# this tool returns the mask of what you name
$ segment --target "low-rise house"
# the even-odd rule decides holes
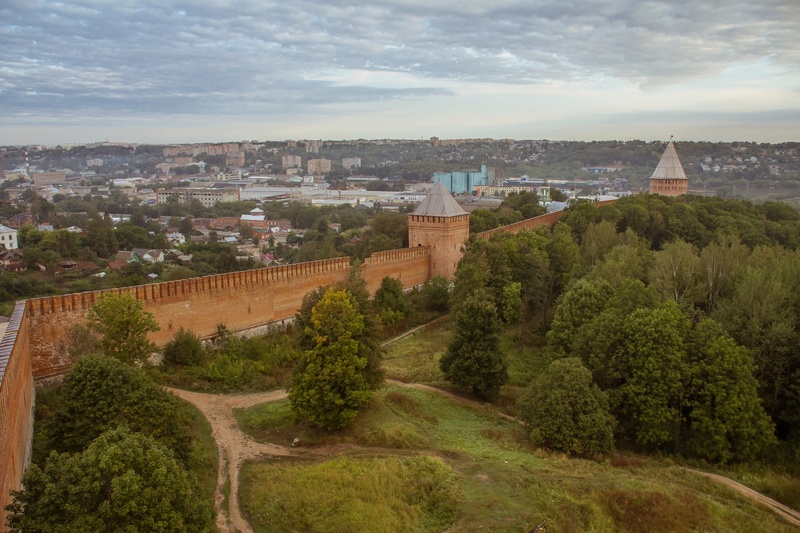
[[[99,268],[95,263],[88,261],[71,259],[67,259],[58,262],[54,270],[55,275],[71,272],[80,273],[86,273],[98,270]]]
[[[17,230],[0,224],[0,245],[2,245],[5,250],[19,249],[17,235]]]
[[[240,225],[248,225],[255,228],[262,229],[266,229],[269,227],[268,222],[266,219],[265,212],[259,208],[255,208],[247,214],[241,215],[240,220]]]
[[[136,262],[140,261],[140,256],[134,251],[118,251],[116,255],[116,261],[126,263]]]
[[[17,272],[25,270],[25,266],[21,252],[15,249],[0,252],[0,269],[7,271]]]
[[[193,229],[197,230],[208,229],[211,225],[214,219],[210,218],[196,218],[191,220]]]
[[[292,229],[291,222],[287,219],[277,219],[273,220],[267,220],[269,229],[274,232],[279,231],[284,231],[288,232]]]
[[[166,237],[171,244],[176,245],[185,244],[186,240],[184,235],[178,232],[166,233]]]
[[[173,249],[166,252],[166,260],[181,263],[191,263],[194,254],[185,254],[180,251],[181,250]]]
[[[6,225],[13,229],[18,229],[24,224],[28,224],[32,225],[34,221],[32,216],[30,214],[22,213],[11,216],[7,221]]]
[[[159,263],[163,262],[165,258],[163,250],[138,248],[136,248],[132,251],[140,257],[141,261],[151,263]]]
[[[209,227],[211,229],[227,231],[238,229],[240,221],[239,217],[220,217],[213,219]]]

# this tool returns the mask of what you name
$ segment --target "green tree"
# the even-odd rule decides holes
[[[178,224],[178,229],[181,234],[187,235],[191,233],[194,229],[192,222],[192,217],[186,217],[182,218]]]
[[[312,310],[310,324],[306,328],[306,334],[314,339],[314,346],[305,352],[304,357],[294,374],[289,392],[289,399],[293,409],[298,416],[326,430],[340,429],[350,424],[356,416],[359,410],[369,402],[371,391],[363,372],[367,364],[367,358],[359,354],[359,343],[357,339],[362,333],[364,326],[364,318],[357,310],[356,304],[346,291],[328,288]]]
[[[610,251],[617,244],[619,240],[616,228],[611,222],[606,221],[602,221],[598,223],[590,223],[587,228],[583,237],[581,248],[581,252],[584,263],[590,266],[594,266],[598,261],[602,260],[606,253]]]
[[[600,453],[608,453],[614,450],[613,431],[616,421],[610,413],[606,394],[593,383],[591,372],[585,368],[577,358],[568,358],[554,361],[535,379],[527,391],[520,399],[519,404],[523,419],[528,426],[533,441],[548,448],[573,455],[590,456]]]
[[[684,391],[683,385],[686,373],[683,341],[688,323],[674,302],[668,302],[658,309],[639,309],[630,314],[623,331],[625,337],[619,367],[624,382],[610,394],[616,417],[630,436],[640,444],[657,448],[677,438]]]
[[[547,273],[545,279],[545,289],[542,305],[543,325],[547,327],[551,307],[556,300],[564,291],[573,277],[578,264],[579,248],[572,236],[569,226],[559,223],[554,226],[549,239],[545,243],[544,249],[547,255]]]
[[[360,356],[366,357],[368,363],[362,372],[371,389],[376,390],[384,383],[384,375],[381,365],[383,353],[379,338],[380,324],[377,319],[366,283],[360,274],[360,268],[356,267],[352,269],[347,283],[334,285],[335,290],[347,290],[357,305],[358,313],[363,316],[364,326],[360,334],[355,338],[358,342]],[[314,307],[322,298],[329,287],[319,287],[305,295],[298,311],[295,315],[295,324],[299,330],[298,345],[301,350],[311,350],[316,344],[316,338],[311,334],[312,318],[312,311]]]
[[[403,214],[392,214],[385,212],[379,212],[370,222],[370,232],[374,235],[384,235],[388,237],[396,243],[395,248],[408,247],[408,217]]]
[[[470,233],[478,233],[499,227],[500,223],[499,219],[496,213],[489,210],[478,209],[471,212],[469,221],[470,225]]]
[[[165,345],[163,350],[164,362],[170,365],[177,365],[181,366],[190,365],[195,365],[199,363],[204,353],[203,347],[199,339],[196,334],[190,330],[185,330],[182,326],[170,342]]]
[[[647,283],[652,253],[644,247],[626,244],[620,244],[612,249],[605,255],[604,259],[596,264],[587,277],[591,279],[596,278],[602,278],[616,288],[627,279],[633,278]]]
[[[710,244],[703,249],[700,254],[703,283],[706,294],[706,309],[709,313],[715,310],[720,299],[731,285],[732,279],[738,272],[748,253],[746,247],[742,245],[737,237],[723,236],[716,242]]]
[[[522,286],[520,282],[514,282],[504,287],[503,293],[503,320],[508,324],[517,324],[517,334],[518,352],[521,353],[523,348],[523,344],[522,323],[524,306],[522,296]]]
[[[687,303],[692,305],[700,293],[698,281],[701,271],[701,261],[693,245],[680,240],[666,244],[663,250],[654,254],[653,276],[653,284],[662,295],[680,304]]]
[[[572,352],[576,333],[583,325],[589,322],[605,308],[607,302],[613,294],[613,288],[605,281],[601,279],[595,280],[579,280],[566,292],[557,308],[547,336],[548,347],[555,355],[563,357]]]
[[[457,386],[491,399],[497,397],[501,386],[508,380],[507,362],[500,349],[500,323],[495,305],[487,297],[486,292],[480,292],[469,297],[456,308],[454,320],[454,335],[440,361],[440,367],[446,379]]]
[[[74,455],[51,453],[43,468],[32,464],[22,480],[23,490],[14,491],[7,524],[13,533],[29,532],[120,531],[187,532],[207,530],[212,523],[213,509],[202,500],[194,482],[168,449],[151,438],[131,431],[125,427],[108,430],[92,442],[86,450]]]
[[[144,310],[142,302],[128,294],[105,293],[99,297],[87,314],[88,326],[100,336],[100,344],[104,353],[128,363],[139,362],[145,362],[150,354],[156,350],[156,346],[146,338],[149,333],[160,329],[152,314]]]
[[[399,279],[388,277],[383,278],[380,288],[376,291],[373,303],[383,325],[389,328],[394,328],[402,325],[406,317],[410,314],[412,310],[404,292],[402,284]]]
[[[123,425],[154,438],[172,450],[179,458],[186,460],[190,452],[190,439],[186,427],[188,423],[186,415],[175,398],[157,385],[141,370],[125,364],[116,359],[100,355],[91,355],[77,361],[66,377],[60,393],[61,397],[48,430],[51,448],[57,451],[73,453],[81,451],[94,439],[108,429]]]
[[[122,222],[115,228],[115,236],[120,248],[124,250],[130,250],[134,248],[148,248],[152,246],[152,240],[148,231],[141,227],[136,226],[129,222]]]
[[[746,349],[738,345],[726,334],[721,326],[711,319],[702,319],[692,332],[687,352],[689,375],[687,397],[687,404],[690,408],[689,417],[688,454],[715,462],[746,461],[754,459],[766,448],[775,443],[774,426],[765,412],[758,394],[758,384],[752,374],[753,366]]]
[[[520,216],[525,219],[535,217],[543,214],[547,211],[539,205],[539,198],[535,192],[524,192],[520,193],[510,193],[505,200],[501,203],[500,208],[507,208],[519,212]]]
[[[794,306],[797,300],[797,295],[784,278],[778,264],[762,267],[746,267],[734,287],[731,297],[720,302],[714,316],[737,342],[748,349],[755,365],[755,375],[760,384],[760,390],[767,412],[777,421],[787,414],[786,395],[793,382],[793,374],[800,369],[800,354],[797,349],[798,339],[797,327],[798,319]]]
[[[119,248],[112,223],[106,219],[98,218],[94,218],[88,223],[86,231],[85,240],[86,245],[99,257],[106,258],[111,256],[116,253]]]
[[[422,291],[422,295],[425,307],[429,311],[444,313],[449,310],[449,297],[450,285],[447,279],[442,276],[438,275],[428,280],[423,287]]]

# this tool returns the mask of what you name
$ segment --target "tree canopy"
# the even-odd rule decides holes
[[[87,315],[89,327],[99,335],[101,348],[105,354],[129,363],[138,362],[145,362],[147,358],[156,348],[154,344],[148,340],[147,334],[160,329],[152,314],[144,310],[143,303],[129,294],[105,293],[99,297]]]
[[[609,411],[607,395],[593,383],[591,374],[576,357],[553,361],[535,380],[519,402],[523,419],[529,427],[533,442],[571,455],[586,456],[610,452],[614,450],[613,430],[616,423]]]
[[[143,371],[110,357],[92,354],[77,361],[65,378],[60,394],[60,398],[48,431],[51,448],[60,452],[79,452],[106,430],[122,425],[152,437],[169,448],[181,459],[187,459],[190,449],[187,415],[175,398],[156,384]]]
[[[120,427],[108,430],[92,442],[84,451],[74,454],[52,452],[42,469],[33,463],[24,476],[22,490],[13,492],[13,503],[6,508],[10,511],[7,520],[9,530],[16,533],[27,532],[116,531],[190,532],[207,530],[212,520],[214,510],[200,498],[194,482],[167,448],[150,437]]]
[[[305,328],[305,334],[313,340],[313,347],[305,351],[303,359],[296,369],[289,392],[289,398],[293,409],[299,417],[327,430],[341,429],[352,422],[360,409],[367,404],[371,396],[371,390],[363,372],[367,365],[367,358],[360,354],[358,338],[364,329],[364,317],[358,312],[356,303],[347,291],[328,288],[312,309],[310,323]]]
[[[478,292],[461,303],[455,311],[453,337],[440,361],[440,367],[446,379],[457,386],[490,399],[494,398],[499,394],[500,388],[508,379],[507,361],[499,347],[500,322],[495,305],[487,297],[486,293]]]

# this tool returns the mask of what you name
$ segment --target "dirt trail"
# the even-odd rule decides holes
[[[729,478],[716,474],[710,473],[688,468],[685,469],[689,471],[711,479],[726,486],[755,501],[767,507],[793,525],[800,527],[800,512],[797,511],[744,485]]]
[[[287,397],[286,391],[279,391],[242,395],[213,395],[168,388],[170,392],[196,406],[209,421],[218,449],[219,468],[215,496],[216,523],[219,531],[229,533],[252,533],[251,525],[241,516],[238,499],[238,483],[239,473],[242,463],[247,460],[255,459],[262,455],[275,456],[298,456],[295,450],[273,444],[256,442],[240,430],[232,412],[233,408],[244,408],[268,402],[280,400]],[[228,479],[230,488],[228,502],[228,509],[223,509],[223,487]]]

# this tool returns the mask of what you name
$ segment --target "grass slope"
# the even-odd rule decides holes
[[[527,531],[546,519],[549,531],[574,532],[794,531],[778,517],[719,484],[685,470],[670,460],[619,453],[599,461],[575,459],[531,447],[523,426],[500,417],[492,406],[475,407],[430,391],[391,386],[375,393],[371,402],[348,430],[330,434],[304,424],[296,423],[288,401],[265,404],[235,413],[242,429],[258,440],[288,445],[298,436],[303,447],[326,447],[336,458],[317,461],[274,461],[246,464],[239,491],[244,509],[256,531]],[[450,321],[445,319],[416,334],[388,346],[384,365],[388,378],[447,387],[437,366],[450,338]],[[513,414],[515,398],[545,364],[537,339],[527,338],[524,351],[518,354],[515,331],[509,331],[502,344],[509,357],[510,381],[495,406]],[[750,467],[732,477],[747,478],[765,492],[784,496],[790,506],[798,479]],[[418,492],[418,480],[427,476],[427,464],[412,460],[435,460],[441,477],[433,477],[426,491]],[[417,494],[414,505],[408,503],[406,492]],[[455,516],[449,528],[441,516]],[[431,496],[435,504],[417,502]],[[371,507],[381,508],[376,516]]]
[[[490,408],[474,408],[432,392],[391,386],[377,393],[371,404],[348,430],[331,435],[294,422],[287,401],[264,404],[236,413],[242,427],[256,438],[286,445],[299,435],[303,446],[335,445],[341,455],[315,463],[276,461],[248,464],[241,481],[240,496],[244,510],[256,531],[526,531],[547,518],[549,529],[562,532],[601,531],[659,532],[704,531],[793,531],[774,515],[717,484],[664,461],[619,455],[602,462],[573,459],[530,448],[521,425],[501,418]],[[418,498],[432,497],[436,502],[413,506],[406,499],[407,486],[417,487],[418,480],[427,477],[428,463],[410,462],[421,457],[439,461],[447,490],[438,490],[438,476]],[[385,519],[378,519],[366,509],[379,500]],[[453,524],[449,529],[440,518],[455,508]]]

